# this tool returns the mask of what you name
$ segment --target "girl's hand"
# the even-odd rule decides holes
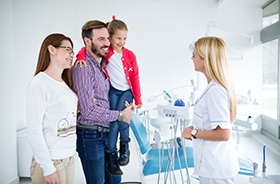
[[[135,107],[138,109],[140,109],[142,106],[142,104],[139,104]]]
[[[77,67],[79,64],[81,68],[84,64],[85,67],[87,67],[86,61],[84,60],[76,60],[74,64],[74,67]]]

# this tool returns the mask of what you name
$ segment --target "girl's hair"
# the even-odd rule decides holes
[[[236,117],[236,95],[235,90],[232,79],[230,73],[229,66],[229,62],[226,44],[225,43],[221,38],[215,37],[205,37],[198,39],[195,43],[194,47],[198,54],[205,62],[205,67],[207,76],[222,85],[227,91],[229,95],[230,101],[230,119],[232,123],[233,123]]]
[[[50,63],[50,54],[48,48],[49,45],[51,45],[55,47],[57,47],[61,46],[62,41],[67,40],[69,41],[72,47],[73,47],[73,43],[71,39],[62,34],[56,33],[54,33],[47,36],[42,43],[39,54],[38,59],[36,70],[34,76],[43,71],[46,70]],[[62,74],[62,78],[68,86],[72,89],[71,68],[67,69],[64,69],[63,73]]]
[[[110,36],[114,35],[117,30],[124,30],[128,31],[127,25],[121,20],[115,19],[113,15],[113,20],[107,23],[105,24],[107,24],[107,28]]]

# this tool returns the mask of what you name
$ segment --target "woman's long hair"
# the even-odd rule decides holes
[[[229,95],[230,101],[230,117],[231,123],[233,123],[236,117],[236,94],[229,68],[229,62],[226,44],[225,43],[221,38],[215,37],[205,37],[201,38],[196,41],[194,46],[199,55],[205,62],[205,68],[207,76],[218,83],[222,85],[227,91]]]
[[[52,46],[57,47],[61,46],[62,41],[67,40],[69,41],[72,47],[73,47],[73,43],[71,39],[62,34],[58,33],[54,33],[47,36],[42,43],[39,54],[37,64],[36,70],[34,76],[38,74],[40,72],[44,72],[42,71],[46,70],[50,63],[50,54],[48,48],[49,45],[54,45]],[[71,72],[71,68],[67,69],[64,69],[63,73],[62,74],[62,78],[68,86],[72,89],[72,83]]]

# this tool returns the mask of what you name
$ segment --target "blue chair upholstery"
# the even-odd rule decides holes
[[[158,157],[162,156],[164,160],[168,159],[169,155],[168,157],[168,154],[171,154],[167,152],[171,150],[164,149],[162,154],[162,149],[151,149],[147,152],[146,156],[146,160],[153,160],[158,159]],[[190,167],[194,167],[193,158],[193,151],[192,147],[186,147],[185,150],[186,157],[188,165],[186,166]],[[177,154],[177,149],[175,149],[174,156],[176,160],[178,157],[181,158],[181,162],[184,161],[184,151],[182,147],[179,147],[178,150],[179,154]]]
[[[133,132],[139,146],[141,153],[141,154],[145,154],[147,152],[149,148],[149,144],[147,132],[145,127],[136,114],[133,114],[130,123],[131,121],[130,126]]]
[[[170,168],[170,160],[168,154],[171,154],[167,152],[170,150],[164,149],[163,151],[163,155],[161,149],[150,149],[147,154],[146,157],[147,161],[145,162],[143,170],[143,174],[146,176],[152,174],[159,173],[159,171],[161,172],[165,172],[169,170]],[[186,147],[186,162],[184,155],[183,148],[179,147],[181,148],[178,148],[179,153],[177,156],[177,152],[175,148],[174,157],[174,163],[172,163],[174,168],[172,169],[176,170],[184,168],[192,168],[194,167],[193,158],[192,148],[190,147]],[[162,155],[162,161],[159,159]],[[187,162],[187,167],[186,165]]]

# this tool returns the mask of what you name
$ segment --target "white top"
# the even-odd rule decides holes
[[[43,170],[44,172],[44,177],[56,171],[51,159],[63,159],[74,155],[76,147],[76,127],[77,97],[75,93],[63,82],[57,81],[42,72],[40,72],[32,79],[27,89],[27,129],[28,131],[27,136],[34,154],[35,159]]]
[[[122,54],[120,54],[114,51],[114,53],[110,58],[107,66],[106,67],[106,68],[110,77],[110,82],[112,86],[116,89],[123,91],[130,89],[130,87],[128,84],[125,73],[123,67],[122,58]]]
[[[231,138],[227,141],[213,141],[203,140],[198,138],[193,140],[194,168],[194,174],[200,176],[208,178],[225,179],[231,178],[238,174],[239,170],[239,166],[235,148]],[[231,129],[230,118],[230,100],[227,91],[219,84],[212,80],[208,85],[200,97],[196,102],[194,108],[194,112],[193,123],[194,129],[201,130],[208,130],[215,129],[219,125],[223,129]]]

